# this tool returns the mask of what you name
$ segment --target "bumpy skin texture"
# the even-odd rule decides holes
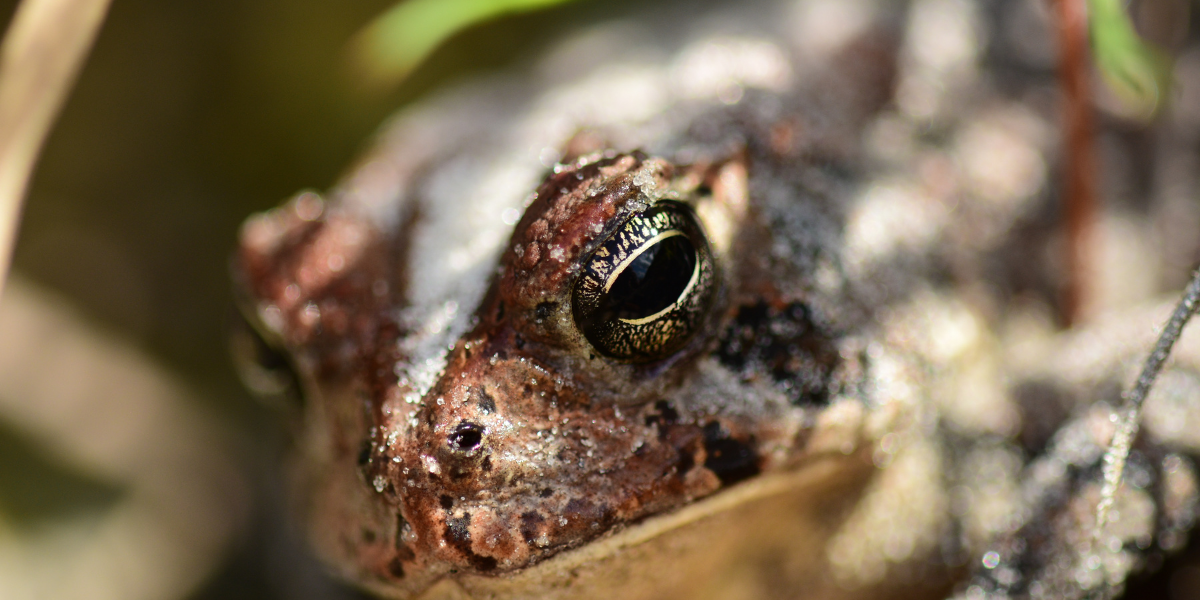
[[[571,320],[569,297],[579,261],[646,193],[633,182],[640,176],[661,187],[672,170],[667,163],[622,154],[564,169],[548,178],[522,220],[501,263],[500,277],[479,308],[477,326],[454,345],[444,372],[413,416],[417,426],[404,429],[405,442],[393,445],[379,439],[369,472],[398,483],[390,493],[417,534],[417,560],[440,560],[459,569],[474,568],[484,572],[519,568],[566,547],[576,546],[620,524],[715,491],[723,478],[735,480],[759,471],[756,443],[776,437],[753,421],[678,413],[676,394],[664,391],[660,380],[685,378],[690,366],[678,358],[670,365],[630,366],[598,357],[580,336]],[[384,418],[381,433],[405,427]],[[727,468],[712,454],[718,446],[726,451]]]
[[[309,192],[246,223],[234,268],[247,314],[268,341],[288,354],[305,396],[296,433],[295,487],[316,548],[343,576],[382,595],[400,598],[465,590],[474,597],[721,597],[724,590],[759,597],[942,597],[975,564],[967,593],[1020,597],[1069,589],[1105,430],[1077,406],[1111,394],[1113,368],[1137,349],[1106,354],[1105,373],[1079,374],[1065,393],[1023,394],[1046,379],[1037,369],[998,367],[1008,349],[990,333],[1008,296],[1031,293],[1021,276],[1022,253],[1009,253],[998,269],[988,262],[1029,206],[1001,186],[972,191],[943,148],[926,147],[898,166],[863,154],[864,131],[887,131],[896,63],[900,4],[871,5],[851,35],[812,48],[789,38],[791,24],[773,3],[750,10],[731,32],[679,31],[679,14],[662,16],[649,37],[669,60],[634,44],[626,71],[588,62],[595,52],[562,51],[578,63],[563,74],[453,92],[401,118],[327,200]],[[653,362],[622,362],[596,352],[574,323],[570,293],[586,257],[631,214],[667,197],[693,206],[714,250],[717,289],[711,309],[681,350]],[[1187,531],[1194,515],[1195,488],[1188,461],[1146,439],[1142,472],[1156,517],[1118,533],[1131,549],[1116,573],[1161,549],[1143,541]],[[1047,360],[1058,378],[1079,369]],[[915,225],[902,211],[930,213]],[[1045,354],[1072,357],[1068,343]],[[997,564],[977,566],[991,547]],[[893,180],[919,188],[906,197]]]
[[[446,572],[509,573],[762,473],[794,469],[813,457],[806,448],[818,414],[836,394],[852,393],[865,382],[851,321],[836,323],[826,314],[836,303],[853,301],[838,282],[817,291],[812,271],[820,264],[835,269],[837,257],[818,238],[778,239],[770,233],[772,212],[749,192],[759,179],[783,177],[808,200],[800,214],[831,234],[838,225],[837,206],[826,190],[849,186],[839,173],[855,143],[843,137],[886,95],[888,37],[881,29],[840,58],[870,76],[839,92],[861,112],[841,111],[842,122],[803,124],[800,114],[777,105],[784,97],[758,92],[733,107],[701,102],[693,105],[716,130],[682,129],[658,142],[666,156],[689,156],[687,164],[638,152],[620,152],[597,140],[595,131],[566,140],[560,163],[533,192],[466,331],[456,339],[431,385],[420,389],[394,365],[415,360],[403,354],[406,325],[395,317],[406,301],[405,233],[422,221],[420,204],[407,209],[391,232],[379,228],[345,201],[326,206],[311,194],[247,224],[237,267],[268,335],[294,351],[310,408],[305,435],[323,450],[305,470],[320,489],[311,509],[339,524],[328,544],[342,547],[366,576],[418,590]],[[571,291],[584,259],[630,215],[667,196],[692,204],[720,235],[716,300],[684,348],[659,361],[630,363],[604,357],[579,332],[571,312]],[[802,261],[771,256],[771,245],[801,243]],[[803,156],[810,166],[799,171],[790,165]]]
[[[686,503],[763,472],[793,467],[802,459],[810,426],[803,423],[840,388],[862,383],[843,372],[857,359],[843,359],[830,325],[816,320],[811,306],[793,292],[770,288],[736,295],[727,290],[685,349],[652,363],[626,363],[601,356],[576,329],[569,297],[582,260],[622,222],[663,195],[691,196],[704,189],[703,203],[729,205],[730,185],[746,186],[738,176],[711,190],[721,166],[682,169],[662,159],[607,151],[556,168],[536,192],[501,259],[497,277],[474,315],[475,326],[455,342],[436,381],[416,404],[396,402],[399,383],[380,365],[383,381],[369,382],[370,439],[361,440],[358,486],[376,485],[375,502],[396,513],[397,525],[369,536],[395,547],[375,575],[403,580],[406,573],[470,571],[504,574],[643,518]],[[319,362],[302,369],[333,378],[355,343],[371,352],[386,352],[395,329],[369,275],[374,257],[387,254],[369,229],[329,216],[319,223],[296,219],[283,225],[291,239],[260,242],[261,232],[304,210],[302,202],[249,228],[241,265],[260,293],[275,291],[289,343],[315,349]],[[310,263],[330,263],[326,255],[312,256],[327,238],[363,243],[361,258],[348,277],[315,285]],[[728,398],[728,406],[695,398],[715,383],[697,373],[697,362],[706,356],[725,377],[741,375],[732,388],[749,399]],[[736,286],[765,277],[752,252],[722,257],[722,284]],[[353,439],[342,439],[336,452],[345,456],[356,449]],[[733,244],[762,244],[735,235]],[[273,278],[290,269],[296,280]],[[762,231],[753,223],[738,233]]]

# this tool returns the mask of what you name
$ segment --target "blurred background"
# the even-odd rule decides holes
[[[228,331],[234,315],[227,265],[242,220],[304,188],[324,189],[333,184],[389,113],[434,89],[529,58],[564,33],[636,5],[632,0],[579,0],[488,20],[454,33],[397,85],[372,84],[349,60],[351,38],[393,5],[392,0],[205,0],[116,0],[44,150],[29,191],[0,326],[0,598],[290,598],[354,598],[355,593],[326,580],[288,522],[278,467],[284,441],[277,415],[243,391],[229,357]],[[1043,0],[979,1],[986,61],[1003,77],[1055,78],[1054,46]],[[1133,185],[1154,188],[1154,129],[1125,119],[1114,107],[1103,119]],[[1164,2],[1177,16],[1143,26],[1180,57],[1177,78],[1200,82],[1200,61],[1186,0]],[[1195,138],[1179,142],[1192,153],[1179,169],[1196,171]],[[1200,568],[1185,565],[1175,579],[1200,583]],[[10,19],[16,2],[2,1],[0,15]],[[1194,257],[1180,258],[1184,274]]]

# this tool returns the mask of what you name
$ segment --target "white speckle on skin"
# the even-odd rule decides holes
[[[315,303],[309,302],[311,303],[306,304],[300,315],[302,324],[308,327],[314,326],[320,319],[321,314],[320,309]]]
[[[440,465],[437,460],[433,456],[425,454],[421,454],[421,460],[425,470],[431,474],[437,475],[441,473]]]
[[[320,195],[313,192],[303,192],[296,197],[293,201],[293,208],[297,217],[305,221],[314,221],[322,215],[324,211],[324,202]]]
[[[299,285],[293,283],[286,286],[284,292],[284,299],[290,302],[295,302],[300,298],[301,292]]]
[[[330,271],[334,273],[340,272],[345,267],[345,257],[340,254],[331,254],[327,260],[327,266]]]

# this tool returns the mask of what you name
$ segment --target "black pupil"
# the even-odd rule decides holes
[[[666,308],[679,299],[691,278],[696,262],[696,251],[690,240],[681,234],[661,240],[642,252],[618,277],[601,303],[599,313],[601,319],[640,319],[654,314]]]

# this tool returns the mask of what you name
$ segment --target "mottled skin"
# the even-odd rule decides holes
[[[418,424],[405,443],[383,450],[372,472],[398,482],[394,498],[417,533],[417,560],[442,560],[456,568],[474,567],[482,571],[518,568],[560,549],[578,545],[620,522],[627,522],[680,501],[710,493],[720,485],[715,476],[692,467],[704,463],[701,428],[691,423],[672,429],[668,423],[649,420],[653,401],[666,401],[660,374],[666,365],[636,366],[617,364],[595,355],[574,327],[569,312],[569,289],[581,259],[609,227],[646,195],[633,181],[641,173],[663,187],[672,170],[666,163],[623,155],[564,169],[548,178],[519,225],[501,264],[501,275],[479,309],[479,324],[454,347],[447,368],[414,416]],[[382,431],[401,429],[405,425],[384,418]],[[688,366],[676,359],[673,371],[685,372]]]
[[[468,571],[497,575],[519,569],[650,516],[680,506],[765,471],[793,469],[811,459],[805,447],[818,412],[840,389],[861,384],[862,368],[853,352],[862,344],[819,317],[843,292],[814,292],[809,261],[770,260],[769,217],[749,193],[754,173],[768,177],[804,156],[815,168],[792,175],[803,188],[839,185],[831,167],[853,153],[853,142],[843,138],[883,95],[888,79],[875,42],[849,49],[843,62],[861,67],[863,87],[794,101],[809,103],[846,101],[837,119],[808,123],[796,113],[762,114],[754,102],[716,111],[713,118],[732,121],[719,132],[747,126],[761,130],[710,138],[714,130],[682,131],[677,144],[692,144],[692,162],[678,165],[665,158],[607,149],[602,132],[583,132],[564,143],[563,160],[538,187],[497,264],[496,277],[472,318],[473,327],[454,342],[440,375],[416,403],[411,400],[412,383],[396,377],[404,331],[391,307],[405,303],[405,230],[421,222],[419,206],[402,215],[395,231],[381,231],[346,204],[325,206],[312,194],[247,224],[237,267],[268,338],[292,352],[311,411],[301,439],[310,439],[304,474],[318,490],[308,510],[335,525],[317,536],[357,562],[355,573],[417,591],[443,574]],[[590,347],[572,320],[570,293],[582,260],[624,220],[664,196],[694,204],[703,221],[721,229],[717,300],[699,331],[683,349],[655,362],[628,363],[604,357]],[[726,407],[696,398],[699,390],[714,390],[711,377],[727,378],[740,396]],[[829,199],[812,205],[813,214],[834,222]],[[721,366],[705,380],[698,373],[701,358]],[[338,397],[360,397],[358,408]]]
[[[876,257],[853,231],[872,216],[860,192],[874,179],[862,156],[863,132],[891,98],[896,16],[884,9],[876,24],[802,69],[806,56],[791,57],[799,85],[740,83],[735,102],[720,94],[674,98],[652,116],[582,116],[566,131],[543,133],[559,122],[529,117],[528,91],[462,94],[399,125],[325,201],[310,193],[247,222],[234,266],[246,313],[266,339],[290,358],[303,393],[293,466],[301,511],[318,551],[346,578],[391,598],[466,592],[475,597],[721,597],[724,589],[759,597],[942,597],[974,564],[973,588],[1018,597],[1070,585],[1106,432],[1082,406],[1112,390],[1113,365],[1129,356],[1112,351],[1105,376],[1081,376],[1069,385],[1080,397],[1056,392],[1029,401],[1023,390],[1041,373],[990,372],[981,385],[973,367],[999,360],[1006,348],[984,333],[950,353],[958,321],[998,326],[1001,298],[1027,289],[980,266],[1001,243],[976,232],[1000,231],[1022,214],[1010,205],[959,203],[941,187],[949,160],[932,149],[917,167],[926,206],[954,205],[950,224],[935,236]],[[583,260],[627,218],[666,197],[693,206],[715,252],[717,288],[711,310],[683,349],[651,362],[625,362],[597,353],[574,323],[570,294]],[[1158,508],[1157,519],[1120,533],[1137,562],[1161,549],[1136,540],[1188,530],[1194,515],[1194,481],[1184,460],[1145,439],[1140,473],[1155,483],[1138,498]],[[498,224],[502,208],[521,216],[484,252],[462,250],[493,230],[438,236],[497,195],[484,222]],[[463,251],[473,283],[422,281],[423,259],[451,272]],[[463,181],[506,182],[504,160],[523,164],[524,190],[479,191]],[[974,506],[995,495],[992,484],[1020,487],[991,512]],[[986,548],[997,548],[1000,567],[977,567]],[[527,118],[537,135],[506,137]],[[906,229],[892,225],[877,236],[905,239]],[[544,142],[539,156],[515,157]],[[619,95],[620,87],[582,86]]]
[[[631,364],[604,357],[590,347],[571,319],[570,294],[581,261],[628,216],[664,196],[728,205],[731,185],[745,186],[743,165],[676,166],[662,159],[609,152],[582,157],[548,175],[516,229],[500,262],[499,275],[478,309],[473,329],[456,342],[441,376],[416,407],[397,400],[395,382],[373,383],[370,420],[373,437],[358,458],[362,483],[377,482],[378,501],[398,512],[398,525],[369,537],[390,541],[396,549],[378,560],[377,577],[402,579],[407,574],[468,570],[501,574],[580,545],[617,527],[702,497],[766,470],[776,470],[801,461],[808,429],[780,419],[785,411],[803,412],[828,400],[831,373],[841,362],[830,335],[820,333],[798,298],[753,296],[753,304],[732,304],[726,291],[697,336],[684,349],[656,362]],[[394,329],[383,315],[347,312],[347,299],[387,300],[367,274],[382,253],[378,242],[368,244],[357,269],[345,279],[331,273],[321,246],[329,237],[358,244],[370,235],[330,215],[318,224],[295,216],[305,208],[297,204],[248,228],[241,260],[247,279],[257,282],[257,294],[275,293],[292,344],[319,348],[325,362],[303,368],[331,378],[350,348],[347,338],[380,351]],[[698,357],[711,354],[739,368],[752,359],[767,360],[773,381],[819,381],[820,396],[794,398],[801,406],[769,401],[752,411],[716,412],[691,400]],[[757,270],[723,255],[723,283],[737,286]],[[285,220],[295,241],[265,240],[264,230]],[[310,290],[289,303],[289,284]],[[338,445],[343,456],[358,451],[349,438]],[[717,185],[723,167],[736,173]],[[311,318],[313,305],[320,311],[319,325]],[[280,272],[291,272],[294,279],[276,279]]]

